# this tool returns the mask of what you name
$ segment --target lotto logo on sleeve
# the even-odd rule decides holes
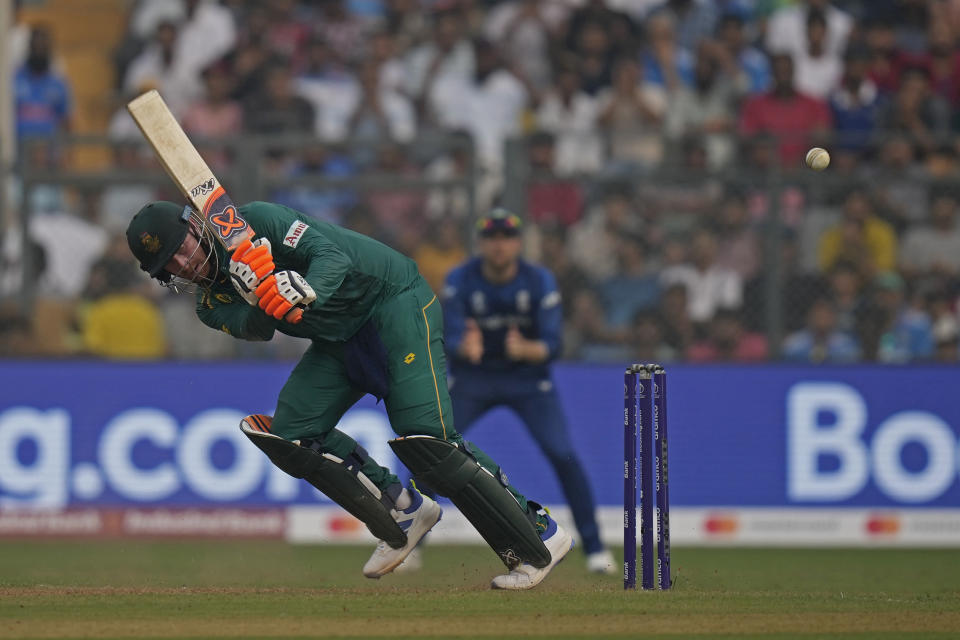
[[[296,248],[303,234],[308,227],[309,226],[305,223],[299,220],[294,222],[288,230],[283,241],[283,244],[292,248]]]

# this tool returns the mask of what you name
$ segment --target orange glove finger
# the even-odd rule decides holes
[[[279,307],[273,314],[275,318],[279,320],[283,319],[288,312],[295,306],[287,301],[284,301],[284,304]]]
[[[259,259],[264,256],[271,258],[270,251],[266,245],[261,245],[247,252],[241,257],[241,261],[251,266]]]
[[[267,314],[279,319],[293,306],[292,304],[281,296],[276,295],[265,310]]]
[[[275,266],[274,262],[270,261],[260,267],[254,270],[257,278],[263,278],[275,270]]]
[[[264,279],[256,289],[255,294],[257,297],[262,299],[265,294],[272,288],[276,293],[276,281],[275,276],[271,275]]]
[[[259,307],[265,311],[267,310],[269,306],[275,299],[279,297],[279,293],[275,289],[268,292],[259,299]]]
[[[262,249],[266,250],[260,254],[252,257],[248,260],[249,255],[244,257],[243,261],[255,271],[259,269],[264,264],[272,262],[274,257],[267,251],[265,246],[257,249],[256,251]]]
[[[246,238],[234,251],[231,256],[231,261],[240,261],[244,254],[249,250],[252,245],[250,238]]]
[[[268,253],[246,264],[255,272],[258,278],[262,278],[273,271],[275,268],[272,255]]]

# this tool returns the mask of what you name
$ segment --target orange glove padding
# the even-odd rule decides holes
[[[257,279],[261,280],[275,269],[271,251],[272,247],[266,238],[260,238],[256,246],[248,237],[236,248],[231,256],[231,261],[236,262],[241,262],[249,266],[256,275]]]
[[[256,296],[259,300],[258,306],[271,316],[277,319],[285,318],[289,322],[296,324],[302,319],[302,309],[317,299],[313,289],[299,273],[289,270],[284,270],[270,275],[262,281],[255,291]]]

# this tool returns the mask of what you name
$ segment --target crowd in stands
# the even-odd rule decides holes
[[[259,196],[374,236],[413,257],[438,292],[447,270],[470,254],[472,212],[502,203],[524,214],[527,254],[555,271],[565,303],[565,357],[595,361],[903,362],[960,360],[960,227],[956,218],[960,204],[960,2],[953,0],[276,0],[168,0],[132,3],[127,34],[115,54],[117,106],[148,88],[158,88],[193,139],[234,141],[252,136],[295,142],[264,149],[258,171],[283,180]],[[21,282],[24,255],[38,272],[36,316],[50,300],[79,300],[58,353],[145,357],[288,357],[303,349],[291,339],[267,347],[243,345],[191,329],[191,300],[161,301],[128,258],[121,234],[130,215],[149,199],[178,197],[168,188],[133,184],[70,192],[52,187],[34,189],[28,204],[32,245],[21,249],[6,230],[0,293]],[[41,28],[11,39],[16,61],[17,130],[22,139],[41,139],[70,128],[71,94],[49,34]],[[412,189],[400,186],[320,187],[296,184],[296,177],[347,179],[365,176],[476,182],[475,194],[464,187]],[[117,168],[151,168],[134,124],[119,105],[109,127]],[[243,160],[232,145],[212,145],[205,152],[214,170],[229,176]],[[828,147],[833,163],[818,175],[800,166],[808,147]],[[25,162],[56,164],[57,148],[33,145]],[[29,329],[5,316],[5,344],[16,344]],[[118,336],[124,317],[138,317],[141,335]],[[74,230],[57,246],[51,228]]]

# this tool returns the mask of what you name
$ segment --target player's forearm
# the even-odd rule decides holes
[[[202,322],[212,328],[223,332],[236,338],[251,341],[269,341],[273,336],[277,322],[258,308],[244,304],[243,306],[237,305],[228,305],[218,306],[213,309],[201,308],[197,312]]]
[[[525,361],[537,364],[547,361],[550,357],[550,349],[546,342],[542,340],[527,340],[521,350],[521,359]]]
[[[267,314],[258,307],[250,307],[243,328],[243,333],[242,338],[249,341],[268,341],[273,337],[278,321]]]

